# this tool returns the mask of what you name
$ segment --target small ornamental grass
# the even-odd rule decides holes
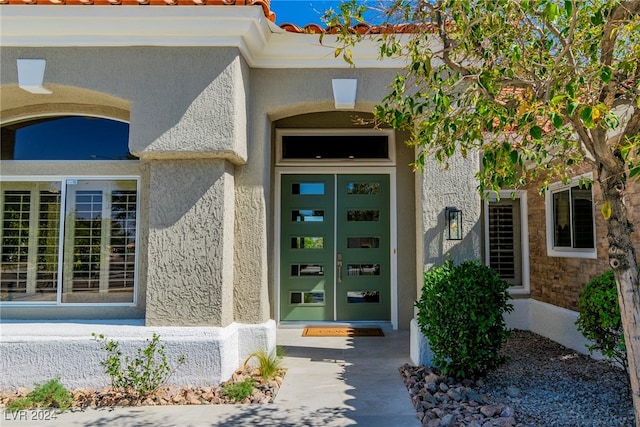
[[[432,268],[425,272],[421,298],[415,303],[418,310],[417,320],[422,332],[428,339],[434,358],[434,365],[441,369],[442,373],[460,379],[477,377],[505,362],[505,358],[499,352],[509,335],[502,315],[513,310],[507,290],[509,286],[494,270],[475,261],[467,261],[455,266],[451,260],[447,260],[442,266]]]
[[[277,376],[281,371],[283,367],[282,350],[277,349],[268,354],[263,348],[253,353],[245,360],[244,365],[246,369],[251,359],[257,360],[258,364],[257,368],[260,376],[265,380],[269,381]]]
[[[15,399],[11,401],[6,405],[9,412],[14,412],[31,408],[58,408],[62,413],[73,405],[73,398],[71,394],[62,384],[58,377],[42,384],[36,384],[33,391],[29,392],[26,396]]]

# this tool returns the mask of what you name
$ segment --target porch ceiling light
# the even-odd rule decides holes
[[[20,88],[34,94],[50,94],[53,92],[43,87],[43,81],[46,64],[46,60],[42,59],[17,59],[18,80],[18,84]]]
[[[462,211],[454,207],[446,207],[445,212],[447,228],[447,240],[462,240]]]
[[[332,79],[333,92],[335,105],[335,109],[355,109],[356,95],[357,83],[357,79]]]

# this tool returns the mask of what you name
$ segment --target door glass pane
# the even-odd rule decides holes
[[[292,183],[292,194],[297,195],[324,195],[324,183]]]
[[[375,221],[379,221],[379,210],[347,210],[347,221],[364,221],[368,222]]]
[[[380,183],[366,183],[360,182],[358,183],[347,183],[347,194],[354,195],[378,195],[380,192]]]
[[[380,264],[347,264],[347,276],[380,276]]]
[[[325,293],[322,291],[311,291],[309,292],[290,292],[290,304],[313,305],[324,305]]]
[[[291,237],[291,249],[324,249],[324,237]]]
[[[297,222],[324,222],[324,210],[312,210],[308,209],[306,210],[293,210],[291,215],[292,221]]]
[[[380,303],[380,291],[348,291],[347,294],[347,303],[351,304],[366,303]]]
[[[368,249],[373,248],[379,248],[380,243],[380,239],[377,237],[347,237],[347,248],[351,249],[360,248],[364,248]]]
[[[291,266],[291,276],[324,276],[324,266],[319,264],[295,264]]]

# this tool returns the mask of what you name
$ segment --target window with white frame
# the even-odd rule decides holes
[[[138,178],[114,179],[95,178],[91,179],[56,179],[36,181],[25,181],[6,179],[1,182],[0,213],[0,302],[8,304],[20,303],[39,304],[131,304],[135,302],[137,225],[138,209]]]
[[[589,182],[583,182],[586,177],[590,181],[591,175],[574,178],[570,183],[565,185],[560,183],[552,185],[547,192],[546,197],[547,241],[548,255],[553,256],[596,258],[594,208],[592,186]]]

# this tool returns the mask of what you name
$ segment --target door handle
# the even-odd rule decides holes
[[[337,269],[337,283],[341,283],[342,281],[342,271],[343,259],[343,255],[340,253],[338,253],[337,256],[337,265],[336,263]]]

